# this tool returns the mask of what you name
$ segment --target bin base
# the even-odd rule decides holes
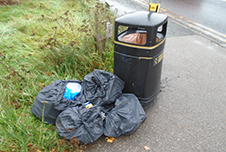
[[[139,97],[138,98],[141,104],[144,105],[149,103],[155,100],[155,99],[158,95],[160,91],[160,87],[154,94],[147,98],[143,98]]]

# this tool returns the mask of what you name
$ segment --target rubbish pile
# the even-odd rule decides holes
[[[142,121],[146,119],[146,115],[138,99],[134,94],[122,93],[124,86],[124,82],[115,75],[102,70],[95,70],[92,72],[85,76],[83,81],[73,80],[58,80],[47,86],[40,91],[32,107],[31,112],[41,120],[56,125],[57,131],[62,138],[69,140],[77,138],[81,144],[86,143],[91,143],[97,140],[101,136],[103,135],[111,137],[117,137],[121,135],[129,135],[135,132]]]

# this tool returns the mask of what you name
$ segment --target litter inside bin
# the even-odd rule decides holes
[[[135,44],[145,45],[146,44],[147,34],[145,33],[132,33],[130,34],[126,34],[126,35],[122,37],[122,41],[125,42]],[[158,33],[156,37],[156,42],[159,42],[160,41],[162,37],[160,33]]]
[[[130,43],[143,45],[146,44],[146,38],[147,36],[146,35],[148,34],[144,33],[131,33],[133,34],[128,34],[123,37],[122,40],[122,41]]]

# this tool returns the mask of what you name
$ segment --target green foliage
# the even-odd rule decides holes
[[[49,151],[53,150],[57,151],[81,149],[75,140],[68,142],[59,138],[55,126],[46,124],[37,119],[30,111],[32,105],[39,91],[44,87],[56,80],[63,79],[77,79],[82,80],[86,74],[90,73],[95,69],[102,69],[113,73],[113,46],[114,42],[112,38],[106,42],[106,47],[101,56],[96,49],[96,44],[93,36],[100,32],[105,36],[106,23],[109,22],[113,23],[115,18],[113,13],[103,4],[95,0],[86,0],[82,1],[76,0],[42,0],[23,0],[23,4],[8,6],[0,6],[0,87],[1,91],[0,98],[0,108],[1,112],[0,119],[0,150],[5,151]]]

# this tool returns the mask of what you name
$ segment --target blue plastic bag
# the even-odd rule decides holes
[[[65,92],[63,97],[68,100],[74,100],[74,99],[81,91],[81,85],[78,83],[73,83],[69,82],[66,87],[65,90]]]

